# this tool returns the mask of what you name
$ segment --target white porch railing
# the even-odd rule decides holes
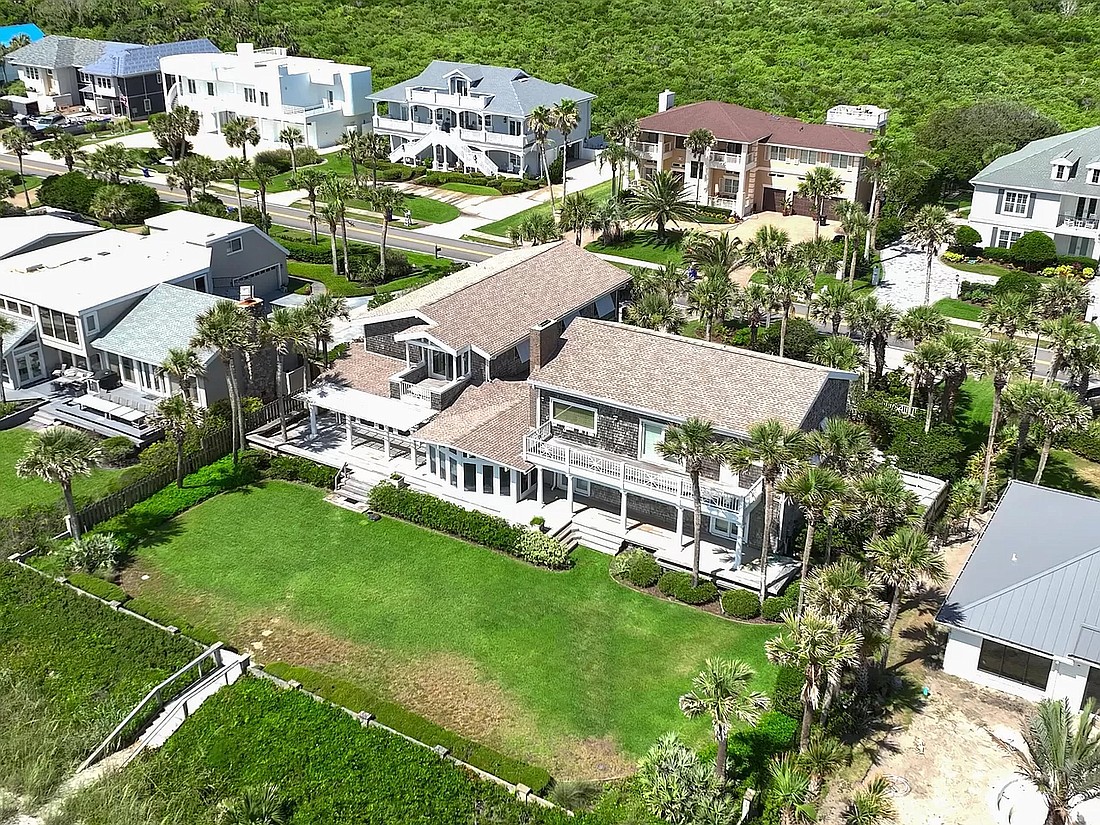
[[[640,156],[652,159],[656,159],[659,157],[661,149],[660,144],[656,143],[647,143],[641,142],[636,144],[636,151]]]
[[[732,211],[737,211],[737,203],[736,198],[724,196],[711,196],[709,199],[709,205],[720,208],[729,209]]]
[[[431,407],[431,394],[430,390],[418,386],[407,381],[400,381],[398,385],[401,398],[409,400],[413,403],[424,406]]]
[[[737,166],[741,164],[743,159],[743,155],[716,151],[711,151],[708,156],[709,161],[714,164],[719,164],[725,166]]]
[[[1057,225],[1072,228],[1096,230],[1100,227],[1100,218],[1094,215],[1078,217],[1074,215],[1062,214]]]

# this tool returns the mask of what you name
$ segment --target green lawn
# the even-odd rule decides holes
[[[403,209],[410,209],[412,220],[425,223],[443,223],[456,219],[461,213],[457,207],[431,198],[420,196],[406,196],[401,209],[395,210],[395,225],[400,225]],[[348,200],[348,206],[366,210],[371,210],[370,205],[365,201],[357,199]]]
[[[320,490],[273,481],[255,489],[218,496],[181,516],[171,539],[143,549],[125,579],[128,589],[217,629],[262,660],[290,661],[364,683],[443,725],[517,757],[574,774],[608,765],[626,772],[661,732],[679,729],[700,745],[710,736],[706,724],[684,720],[676,705],[707,656],[742,657],[759,672],[758,686],[766,690],[773,674],[762,649],[775,627],[736,624],[695,609],[629,590],[609,578],[607,557],[590,550],[578,550],[575,570],[552,572],[394,520],[375,522],[323,502]]]
[[[981,449],[986,442],[992,412],[993,390],[992,381],[967,378],[961,389],[956,411],[956,423],[960,436],[967,445],[969,452],[975,452]]]
[[[335,295],[345,297],[354,297],[373,294],[373,290],[365,284],[352,282],[345,278],[334,274],[331,265],[307,263],[294,260],[288,260],[288,273],[292,277],[318,281],[324,284],[329,292]]]
[[[816,277],[815,282],[815,292],[819,292],[827,286],[834,285],[840,281],[833,274],[823,273]],[[853,279],[853,290],[857,295],[871,291],[874,289],[869,280],[858,278]],[[766,283],[767,279],[766,274],[762,271],[758,271],[751,276],[750,280],[757,283]],[[846,277],[844,281],[846,284]]]
[[[1008,273],[1018,271],[993,263],[985,262],[969,263],[965,262],[951,263],[944,261],[946,266],[965,272],[987,275],[998,278]]]
[[[445,190],[474,195],[497,196],[502,193],[498,190],[487,186],[457,182],[450,182],[437,187]]]
[[[510,228],[518,226],[529,216],[536,213],[550,214],[552,208],[550,202],[547,202],[478,228],[479,231],[508,238]],[[611,195],[611,181],[607,181],[584,190],[588,195],[598,202],[606,201]]]
[[[971,321],[979,321],[983,307],[962,300],[944,297],[934,303],[934,307],[944,315],[950,318],[956,318]]]
[[[0,517],[11,514],[23,507],[30,505],[52,504],[61,500],[60,486],[35,479],[22,479],[16,476],[14,466],[24,452],[25,445],[32,435],[30,430],[18,428],[0,431]],[[96,469],[90,477],[79,477],[74,482],[74,493],[78,501],[97,497],[109,491],[120,471],[109,469]]]
[[[671,262],[682,263],[680,245],[682,233],[668,230],[664,238],[660,238],[654,230],[633,230],[625,233],[623,243],[611,245],[605,245],[596,240],[585,247],[589,251],[660,264]]]

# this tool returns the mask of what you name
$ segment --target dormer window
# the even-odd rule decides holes
[[[1064,181],[1072,178],[1077,159],[1066,156],[1053,159],[1051,162],[1052,169],[1051,176],[1052,180]]]
[[[1060,164],[1055,164],[1053,171],[1053,177],[1057,180],[1064,180],[1068,177],[1069,167],[1068,165]]]
[[[451,79],[451,90],[452,94],[461,95],[467,95],[469,91],[469,82],[467,79],[459,77],[455,77]]]
[[[1100,165],[1093,165],[1088,167],[1087,174],[1087,182],[1092,185],[1100,185]]]

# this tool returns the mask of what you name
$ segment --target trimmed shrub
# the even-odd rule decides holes
[[[1100,462],[1100,434],[1095,426],[1087,429],[1068,433],[1065,438],[1065,445],[1067,449],[1080,456],[1095,462]]]
[[[84,591],[109,602],[114,601],[125,602],[128,597],[125,591],[117,585],[92,575],[80,572],[74,572],[67,575],[68,581],[75,586]]]
[[[958,436],[955,428],[947,424],[935,424],[929,433],[924,432],[923,417],[911,419],[900,419],[893,423],[893,437],[886,451],[896,458],[898,469],[953,480],[958,478],[962,472],[966,458],[967,447]]]
[[[875,237],[875,244],[876,248],[881,249],[898,241],[903,237],[905,230],[905,224],[900,218],[885,216],[879,219]]]
[[[1090,268],[1094,270],[1097,268],[1098,264],[1097,260],[1086,256],[1060,255],[1056,259],[1056,264],[1070,266],[1076,268]]]
[[[675,571],[670,571],[663,574],[658,581],[658,586],[661,593],[684,603],[694,605],[702,605],[715,601],[718,597],[718,588],[711,582],[702,582],[696,587],[692,587],[692,577],[690,573]]]
[[[993,287],[992,291],[994,295],[998,295],[1013,292],[1021,292],[1032,297],[1037,296],[1042,282],[1035,276],[1024,272],[1008,272],[1001,276]]]
[[[255,163],[264,164],[275,170],[276,174],[282,174],[291,171],[292,165],[290,153],[288,149],[274,149],[256,152],[253,158]]]
[[[981,244],[982,240],[980,233],[968,225],[959,225],[956,229],[954,247],[958,251],[966,251],[969,255],[969,250],[977,247]]]
[[[768,621],[777,622],[782,620],[782,614],[792,607],[790,600],[784,596],[766,597],[761,608],[761,616]]]
[[[294,158],[299,169],[304,166],[316,165],[321,162],[321,157],[318,151],[312,147],[306,146],[296,146],[294,150]]]
[[[730,774],[741,778],[758,787],[766,783],[769,762],[775,755],[791,750],[800,727],[796,719],[775,710],[771,710],[762,714],[759,721],[754,727],[738,731],[730,737],[727,768]]]
[[[740,588],[734,588],[721,593],[720,603],[724,614],[735,618],[748,620],[760,617],[760,604],[757,594]]]
[[[96,191],[105,184],[78,171],[46,177],[38,191],[38,200],[42,204],[83,214],[89,214],[92,199]]]
[[[516,557],[536,565],[554,569],[566,569],[572,566],[571,554],[568,548],[561,542],[537,529],[521,530],[521,535],[511,550],[507,551]]]
[[[161,204],[158,193],[150,186],[137,182],[124,183],[130,207],[127,217],[127,223],[139,223],[150,217],[157,215],[161,210]]]
[[[272,223],[270,216],[266,215],[259,209],[253,206],[245,205],[243,209],[240,213],[240,221],[251,224],[265,231],[270,230]]]
[[[500,184],[499,189],[502,195],[518,194],[532,189],[527,183],[521,180],[506,180]]]
[[[137,452],[137,446],[128,439],[122,436],[116,436],[105,439],[99,443],[102,461],[106,464],[113,467],[121,467],[131,462]]]
[[[661,574],[660,567],[651,554],[639,548],[633,548],[625,551],[613,558],[609,568],[612,577],[620,581],[626,581],[640,588],[648,588],[656,584]]]
[[[807,360],[810,352],[821,338],[819,333],[815,326],[803,318],[792,317],[788,319],[784,351],[784,357],[796,360]],[[761,345],[758,349],[774,355],[778,355],[779,349],[781,326],[778,320],[770,326],[763,330],[759,338]]]
[[[994,285],[992,284],[970,282],[965,280],[961,282],[959,296],[960,300],[966,301],[977,304],[985,304],[990,302],[994,293]]]
[[[264,477],[305,483],[324,489],[332,487],[335,474],[331,468],[297,456],[279,455],[271,458],[264,472]]]
[[[1009,249],[1010,260],[1029,271],[1035,271],[1056,262],[1057,254],[1057,249],[1054,241],[1051,237],[1040,231],[1032,231],[1022,235]]]
[[[319,244],[315,245],[305,242],[280,239],[280,243],[287,249],[290,258],[307,263],[331,265],[331,250],[327,244]],[[353,272],[377,271],[379,262],[379,248],[355,243],[349,245],[349,259]],[[395,250],[387,250],[387,276],[391,281],[408,276],[415,270],[405,255]]]
[[[176,628],[185,636],[206,646],[222,641],[216,632],[193,624],[167,608],[140,597],[131,599],[126,602],[125,607],[132,612],[142,616],[165,627],[171,626]]]
[[[796,668],[783,666],[778,669],[772,693],[772,709],[791,717],[800,718],[803,709],[801,695],[805,681],[804,674]]]

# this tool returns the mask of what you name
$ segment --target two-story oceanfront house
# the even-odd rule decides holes
[[[538,107],[550,107],[567,98],[577,103],[578,125],[567,137],[554,130],[547,136],[546,163],[553,163],[565,145],[566,156],[571,158],[590,133],[592,94],[569,86],[538,79],[519,69],[436,60],[415,77],[370,95],[375,108],[374,131],[391,139],[390,161],[417,164],[428,162],[437,170],[469,171],[489,175],[504,174],[538,176],[542,174],[541,151],[526,119]]]
[[[830,110],[827,124],[815,124],[718,101],[707,101],[676,107],[674,94],[670,90],[660,94],[658,112],[638,120],[640,134],[635,149],[640,157],[639,170],[644,178],[661,171],[670,171],[684,181],[685,193],[694,198],[697,188],[702,203],[727,209],[742,217],[759,211],[782,211],[787,203],[796,214],[810,215],[810,202],[796,194],[807,171],[820,166],[831,167],[843,181],[844,189],[837,199],[868,203],[872,194],[864,172],[869,145],[875,134],[885,128],[888,111],[870,106],[840,106]],[[687,135],[698,129],[710,130],[716,142],[701,158],[686,149]],[[825,214],[836,217],[830,204]]]
[[[285,48],[255,49],[251,43],[238,43],[236,52],[212,55],[188,55],[162,59],[163,86],[169,90],[167,107],[186,106],[199,112],[202,132],[219,132],[226,122],[235,117],[248,117],[255,121],[262,140],[278,144],[280,131],[289,126],[300,129],[307,146],[322,148],[334,146],[344,132],[370,129],[371,106],[368,100],[372,87],[371,68],[319,59],[290,56]]]
[[[1096,257],[1100,227],[1100,127],[1088,128],[1034,141],[1023,148],[994,160],[971,180],[975,193],[967,222],[982,235],[982,245],[1007,248],[1026,232],[1040,231],[1054,238],[1058,254]]]
[[[142,119],[153,113],[165,111],[165,96],[159,60],[168,56],[201,53],[218,53],[217,47],[207,38],[153,45],[133,44],[54,35],[49,35],[6,56],[6,62],[25,84],[28,96],[42,112],[73,106],[85,106],[93,112]]]

